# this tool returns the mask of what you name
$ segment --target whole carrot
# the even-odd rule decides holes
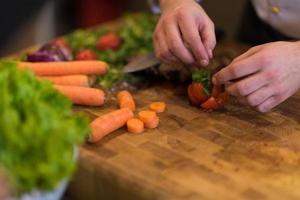
[[[124,90],[118,93],[117,98],[118,104],[120,108],[128,108],[132,110],[133,112],[135,109],[135,104],[134,100],[132,96],[128,91]]]
[[[133,117],[133,111],[127,108],[123,108],[118,110],[117,110],[104,115],[97,118],[90,124],[91,126],[91,131],[92,131],[89,138],[89,142],[94,143],[98,141],[105,136],[120,128],[124,126],[129,119]]]
[[[19,62],[18,64],[21,69],[27,68],[33,71],[36,75],[43,76],[53,76],[74,75],[102,75],[106,73],[108,68],[108,67],[107,63],[100,61],[67,61],[65,62],[40,62],[36,63],[26,62]]]
[[[100,106],[104,104],[105,99],[105,95],[103,91],[99,89],[90,88],[74,86],[70,86],[54,85],[54,86],[58,91],[69,99],[74,103],[72,104],[91,106]]]
[[[37,78],[44,80],[48,80],[54,84],[59,85],[74,86],[89,87],[90,85],[90,81],[88,76],[84,75],[70,75],[66,76],[42,76]]]

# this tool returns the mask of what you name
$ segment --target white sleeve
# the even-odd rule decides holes
[[[159,14],[160,12],[159,0],[147,0],[152,12],[155,14]],[[199,3],[203,0],[194,0]]]

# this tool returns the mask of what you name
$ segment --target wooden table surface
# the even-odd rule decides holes
[[[89,200],[96,199],[148,200],[207,199],[300,199],[300,93],[295,95],[271,112],[266,114],[261,114],[239,104],[231,98],[224,111],[209,113],[189,105],[183,85],[161,82],[137,91],[134,95],[139,109],[145,109],[151,101],[161,100],[166,101],[168,106],[167,112],[160,115],[161,121],[160,125],[157,129],[149,130],[142,134],[128,134],[125,129],[118,130],[94,145],[86,144],[80,149],[79,166],[77,173],[68,190],[68,198]],[[100,108],[78,108],[96,117],[116,108],[115,102],[111,102]]]

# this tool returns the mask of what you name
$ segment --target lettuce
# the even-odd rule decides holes
[[[81,114],[75,115],[71,109],[71,103],[64,97],[55,91],[49,82],[38,81],[30,71],[17,69],[16,64],[11,62],[0,62],[0,168],[3,167],[8,175],[11,184],[18,194],[29,192],[36,189],[41,190],[50,190],[54,188],[63,180],[67,180],[75,170],[74,147],[82,143],[89,130],[88,125],[88,120]]]

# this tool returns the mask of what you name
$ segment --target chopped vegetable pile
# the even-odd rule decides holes
[[[7,62],[0,62],[0,156],[0,168],[4,168],[9,176],[11,183],[17,194],[33,191],[33,189],[48,190],[55,188],[61,181],[70,177],[75,168],[74,149],[78,144],[82,143],[86,135],[89,131],[88,122],[82,115],[74,115],[71,110],[71,103],[64,97],[54,90],[49,82],[42,81],[38,81],[31,72],[24,70],[19,70],[15,63]]]

